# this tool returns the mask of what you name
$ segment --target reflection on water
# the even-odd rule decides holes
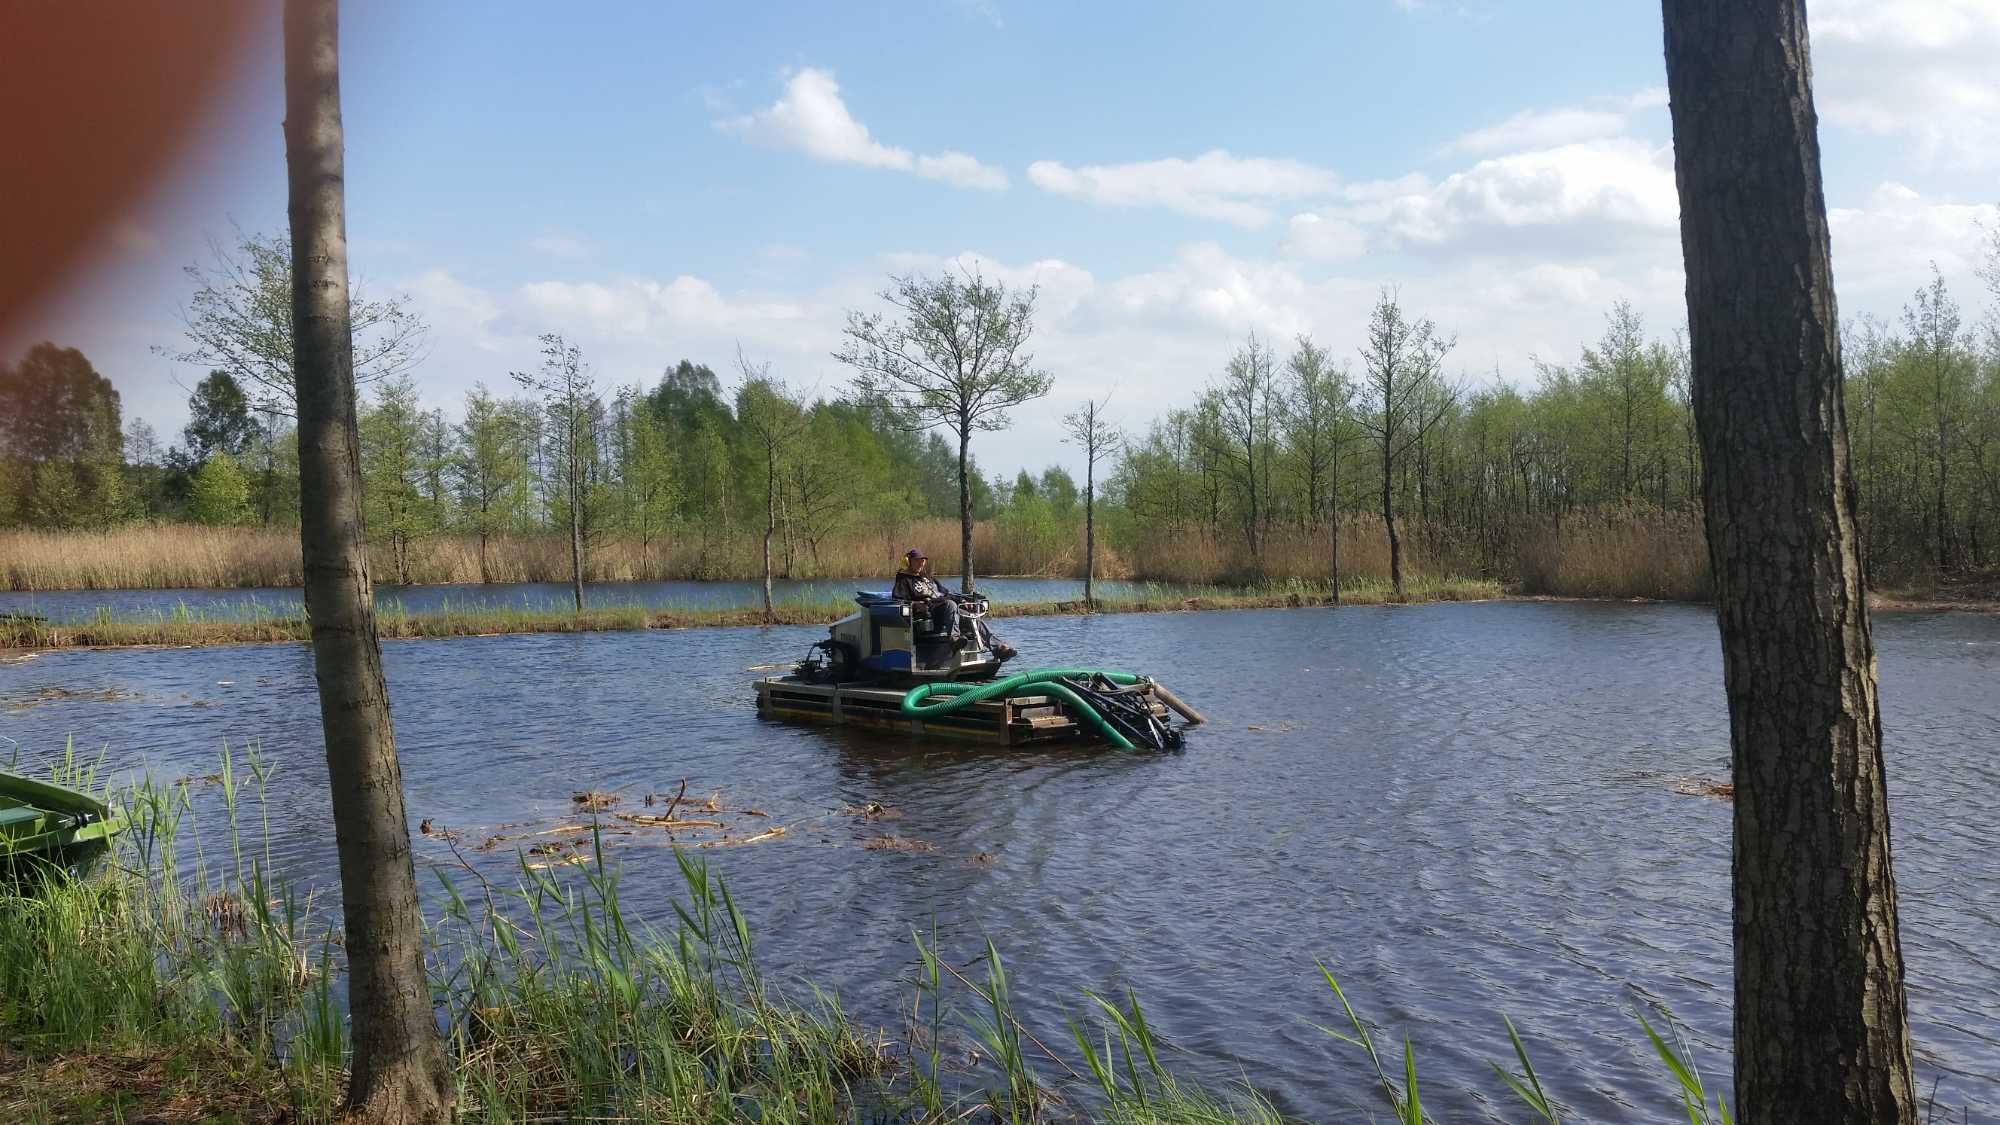
[[[561,824],[580,788],[623,794],[717,792],[794,830],[755,845],[706,851],[750,910],[769,971],[830,984],[864,1020],[893,1025],[907,1006],[911,929],[937,923],[949,955],[968,962],[990,936],[1008,957],[1030,1026],[1059,1034],[1086,990],[1136,990],[1197,1075],[1217,1084],[1247,1077],[1288,1110],[1320,1121],[1379,1111],[1354,1056],[1313,1027],[1337,1019],[1313,963],[1330,964],[1367,1015],[1414,1040],[1441,1120],[1486,1116],[1466,1090],[1498,1091],[1485,1060],[1512,1059],[1498,1013],[1514,1017],[1555,1093],[1586,1120],[1661,1120],[1671,1096],[1628,1011],[1635,1002],[1664,1001],[1688,1025],[1712,1074],[1725,1074],[1729,1021],[1729,804],[1673,791],[1675,779],[1726,774],[1727,732],[1712,616],[1700,607],[1499,603],[1018,620],[1008,630],[1029,663],[1113,665],[1158,675],[1212,717],[1179,756],[985,751],[759,721],[745,669],[801,654],[817,629],[773,628],[393,642],[385,646],[413,822],[426,817],[477,842],[515,823]],[[1955,1105],[2000,1103],[2000,1040],[1990,1010],[2000,986],[2000,878],[1983,839],[2000,783],[1990,744],[2000,721],[2000,616],[1884,615],[1877,618],[1904,933],[1922,1081]],[[211,772],[220,743],[256,739],[283,763],[273,783],[280,862],[300,876],[333,882],[311,665],[302,645],[174,651],[60,652],[0,670],[0,734],[42,750],[71,732],[124,765],[170,777]],[[667,924],[678,881],[669,852],[631,840],[612,841],[630,903]],[[501,879],[517,861],[512,841],[466,858]],[[886,832],[933,845],[933,850],[868,850]],[[901,816],[869,823],[841,810],[874,804]],[[420,860],[453,862],[437,839],[417,840]]]
[[[116,619],[150,619],[185,614],[207,619],[247,619],[296,615],[303,611],[301,592],[296,588],[166,590],[0,591],[0,615],[22,614],[65,623],[83,622],[105,613]],[[420,613],[445,609],[472,610],[566,611],[574,605],[572,589],[567,583],[499,583],[410,586],[377,585],[375,599],[380,610]],[[636,606],[653,609],[727,609],[762,605],[762,582],[657,581],[586,584],[586,603],[598,609]],[[887,590],[893,576],[773,581],[775,601],[817,603],[850,600],[858,589]],[[1082,581],[1038,578],[980,578],[976,585],[996,601],[1043,602],[1082,598]],[[1145,585],[1099,580],[1096,593],[1103,598],[1143,592]],[[957,579],[940,579],[949,588],[956,588]]]

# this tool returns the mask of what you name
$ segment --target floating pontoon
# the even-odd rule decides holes
[[[1202,716],[1155,681],[1126,673],[1089,669],[1046,669],[996,678],[1000,665],[982,621],[988,608],[983,597],[957,598],[963,627],[956,635],[935,631],[926,615],[912,615],[910,604],[879,593],[862,592],[855,599],[862,609],[837,623],[790,675],[760,679],[756,684],[759,712],[767,718],[856,725],[923,735],[971,739],[1008,746],[1077,741],[1105,741],[1124,749],[1179,747],[1183,736],[1172,720],[1177,714],[1188,726],[1202,721]]]

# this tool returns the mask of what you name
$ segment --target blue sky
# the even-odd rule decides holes
[[[534,335],[558,330],[582,345],[605,386],[646,381],[684,355],[724,369],[738,347],[795,383],[837,393],[846,376],[830,359],[846,308],[867,308],[889,272],[965,263],[1043,291],[1037,349],[1057,388],[981,454],[992,470],[1075,459],[1057,440],[1056,419],[1083,398],[1115,391],[1113,411],[1134,429],[1198,392],[1248,331],[1285,342],[1305,331],[1348,357],[1374,294],[1386,283],[1460,339],[1456,361],[1477,379],[1532,380],[1532,358],[1566,359],[1599,333],[1610,301],[1629,298],[1662,335],[1679,325],[1680,270],[1656,4],[1353,0],[1304,4],[1032,4],[987,0],[829,5],[350,3],[344,6],[343,53],[352,263],[367,290],[405,294],[433,327],[420,381],[429,402],[452,409],[476,380],[498,388],[535,358]],[[2000,0],[1821,0],[1811,6],[1822,137],[1843,314],[1893,315],[1936,260],[1971,311],[1979,309],[1976,220],[1992,221],[2000,136]],[[122,391],[127,410],[176,435],[196,371],[178,370],[151,350],[177,341],[183,267],[232,225],[275,231],[284,223],[281,80],[274,23],[209,122],[205,141],[6,348],[47,336],[82,347]]]

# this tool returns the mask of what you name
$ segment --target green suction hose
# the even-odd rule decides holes
[[[1132,750],[1136,748],[1125,735],[1107,722],[1094,706],[1058,681],[1067,678],[1085,678],[1100,675],[1115,683],[1127,685],[1139,682],[1140,676],[1118,671],[1078,668],[1074,669],[1039,669],[1020,673],[988,683],[938,682],[919,685],[906,693],[901,703],[901,712],[915,718],[934,718],[949,714],[981,701],[1018,695],[1045,694],[1063,700],[1070,709],[1121,750]],[[932,700],[933,695],[947,698]]]

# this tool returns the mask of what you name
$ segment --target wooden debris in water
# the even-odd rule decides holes
[[[687,819],[669,816],[626,813],[614,814],[620,820],[644,826],[677,829],[708,828],[722,829],[726,826],[721,821],[702,819]]]
[[[904,814],[901,810],[874,802],[868,802],[861,805],[843,805],[840,811],[843,815],[850,816],[869,821],[900,819]]]
[[[749,837],[731,838],[726,836],[721,839],[702,842],[697,847],[705,848],[739,846],[757,843],[785,836],[789,830],[784,826],[778,826],[766,831]]]
[[[1712,797],[1722,799],[1733,799],[1735,786],[1733,782],[1706,778],[1686,777],[1673,780],[1671,787],[1673,792],[1684,795]]]
[[[559,859],[539,862],[531,862],[527,864],[529,870],[544,870],[562,866],[583,866],[592,862],[592,858],[589,854],[578,853],[569,855]]]
[[[872,851],[927,852],[936,850],[935,846],[929,842],[911,838],[892,835],[872,837],[863,843],[864,849]]]

